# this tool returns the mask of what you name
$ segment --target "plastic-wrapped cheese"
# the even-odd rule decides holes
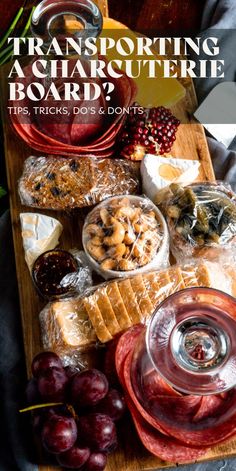
[[[56,219],[42,214],[34,213],[30,213],[21,213],[20,216],[21,226],[22,232],[23,244],[25,252],[25,259],[29,269],[31,271],[33,263],[37,258],[40,255],[45,251],[54,249],[59,243],[59,238],[62,232],[63,228],[60,222]]]
[[[200,164],[198,161],[194,160],[180,159],[172,157],[163,157],[150,154],[146,154],[141,163],[141,170],[143,191],[155,204],[159,199],[159,192],[167,188],[172,182],[181,183],[182,185],[192,183],[198,177]]]

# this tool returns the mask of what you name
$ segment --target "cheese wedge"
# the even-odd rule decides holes
[[[159,202],[161,195],[160,191],[164,189],[166,190],[171,183],[175,182],[183,185],[192,183],[198,177],[200,164],[198,160],[192,160],[180,159],[172,157],[164,157],[148,154],[146,154],[141,163],[141,171],[143,191],[153,202]]]
[[[23,245],[25,253],[25,259],[29,269],[31,272],[33,264],[39,255],[48,250],[52,250],[57,246],[59,242],[59,238],[62,232],[63,228],[60,222],[56,219],[42,214],[34,213],[21,213],[20,216],[21,227],[22,233]]]
[[[81,303],[74,299],[57,301],[50,304],[40,313],[40,321],[43,334],[42,337],[44,348],[53,350],[53,351],[61,353],[70,349],[83,349],[96,342],[96,335],[89,318]]]

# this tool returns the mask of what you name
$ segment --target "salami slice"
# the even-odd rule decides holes
[[[193,419],[194,422],[198,422],[213,416],[221,415],[224,411],[225,406],[227,398],[226,395],[224,399],[219,395],[211,395],[209,396],[203,396],[201,399],[201,403]]]
[[[68,101],[64,100],[54,100],[50,95],[47,100],[43,99],[37,102],[37,107],[49,107],[65,108],[68,112],[64,115],[56,114],[52,116],[44,113],[35,113],[34,104],[26,95],[20,105],[29,108],[30,115],[11,115],[12,123],[16,131],[25,142],[35,149],[45,153],[55,154],[87,156],[108,157],[114,153],[116,138],[125,119],[123,112],[110,114],[106,113],[107,104],[103,92],[97,100],[89,101],[84,101],[82,95],[79,102]],[[108,76],[101,80],[101,87],[103,82],[108,80],[114,84],[114,90],[112,94],[110,106],[114,108],[119,107],[120,110],[129,108],[134,101],[137,89],[134,81],[124,74],[118,79]],[[17,82],[22,83],[26,88],[30,85],[32,81],[42,83],[46,88],[47,82],[40,79],[36,79],[32,74],[32,63],[24,68],[25,78],[17,78]],[[93,109],[96,113],[78,114],[73,114],[74,105],[81,107],[86,106],[88,110]],[[65,82],[70,82],[71,79],[61,79],[59,78],[54,81],[58,89],[63,88]],[[76,62],[71,58],[67,66],[72,70]],[[76,84],[80,85],[81,79],[76,76],[72,79]],[[17,100],[11,104],[16,107],[18,103]],[[103,109],[104,113],[99,111]]]
[[[122,385],[124,386],[123,375],[123,364],[126,357],[132,348],[134,347],[136,340],[144,329],[144,326],[141,324],[136,324],[136,325],[132,327],[128,330],[120,337],[116,347],[115,358],[116,371]]]
[[[142,408],[134,393],[130,377],[130,372],[132,357],[132,350],[126,357],[124,361],[124,381],[125,387],[134,404],[145,420],[151,425],[161,432],[176,438],[183,443],[194,446],[209,446],[223,441],[230,436],[236,431],[236,420],[232,417],[232,413],[235,408],[236,402],[236,397],[232,397],[230,402],[225,400],[223,415],[214,416],[211,409],[205,419],[197,423],[194,420],[194,415],[196,408],[201,402],[201,397],[192,396],[172,397],[157,396],[155,404],[155,419]],[[210,405],[210,400],[207,401]]]
[[[162,434],[148,424],[139,413],[134,405],[130,399],[128,399],[127,404],[131,414],[136,430],[141,441],[147,450],[159,458],[165,461],[175,463],[179,463],[181,464],[197,460],[207,452],[207,448],[203,447],[202,448],[192,447],[187,446],[180,443],[174,438],[162,435]]]

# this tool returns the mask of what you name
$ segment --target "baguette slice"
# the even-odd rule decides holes
[[[132,325],[131,321],[129,317],[123,301],[119,291],[117,283],[114,281],[110,283],[109,283],[106,288],[107,295],[113,308],[116,318],[119,324],[120,328],[121,331],[128,328]]]
[[[95,292],[94,294],[87,297],[83,298],[83,304],[90,319],[98,338],[101,342],[106,342],[112,339],[112,336],[106,326],[101,313],[94,296]]]
[[[126,309],[130,319],[132,325],[139,323],[141,321],[142,315],[138,305],[138,303],[136,299],[136,296],[133,291],[131,284],[130,279],[126,279],[118,283],[118,288]]]
[[[143,280],[142,275],[136,275],[135,277],[131,278],[131,285],[134,293],[136,297],[137,301],[139,307],[143,318],[149,317],[151,312],[152,314],[153,309],[153,305],[150,299]]]

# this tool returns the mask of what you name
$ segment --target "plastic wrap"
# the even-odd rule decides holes
[[[74,249],[67,251],[59,249],[55,249],[42,253],[36,260],[32,268],[32,275],[34,283],[40,295],[47,299],[53,299],[63,297],[74,294],[81,294],[87,289],[92,286],[92,277],[91,270],[87,263],[87,259],[84,252]]]
[[[102,276],[107,279],[132,275],[150,270],[159,269],[168,266],[169,262],[169,241],[166,223],[161,213],[151,201],[147,197],[127,196],[124,195],[108,199],[100,204],[89,213],[84,223],[82,236],[83,246],[92,267]]]
[[[51,350],[58,354],[62,359],[65,365],[70,364],[80,365],[88,368],[90,359],[94,357],[93,349],[97,340],[94,330],[86,312],[78,298],[74,298],[62,299],[49,303],[41,312],[39,317],[41,329],[41,334],[43,345],[46,350]]]
[[[85,157],[81,158],[71,157],[38,157],[32,156],[25,160],[23,173],[19,183],[19,193],[22,204],[38,208],[46,209],[63,210],[84,207],[93,205],[111,196],[121,194],[135,194],[139,192],[140,183],[139,176],[139,168],[136,163],[129,162],[121,159],[97,159],[94,157]]]
[[[43,310],[40,315],[44,348],[55,350],[59,354],[73,357],[73,350],[89,349],[97,339],[105,344],[115,336],[133,325],[140,323],[147,323],[155,309],[160,303],[172,293],[194,286],[203,286],[218,289],[234,296],[236,295],[236,269],[233,269],[231,263],[220,264],[215,262],[204,261],[197,263],[195,261],[191,264],[181,266],[176,265],[164,270],[146,273],[123,279],[118,279],[106,282],[86,292],[80,296],[52,303]]]
[[[178,262],[195,257],[205,257],[213,260],[218,257],[227,250],[235,247],[236,239],[236,196],[232,191],[230,187],[221,182],[214,183],[196,183],[183,188],[181,186],[174,184],[170,186],[171,195],[164,209],[170,234],[171,250],[173,254]]]

